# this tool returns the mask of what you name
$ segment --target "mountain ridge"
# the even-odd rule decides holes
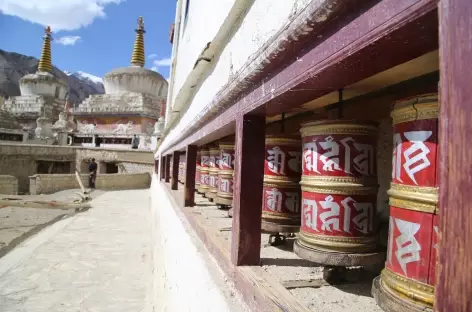
[[[16,96],[20,95],[19,81],[24,75],[36,72],[39,61],[37,58],[14,52],[10,52],[0,49],[0,95],[4,97]],[[95,76],[82,71],[78,71],[74,73],[63,71],[53,65],[52,74],[58,78],[66,81],[69,85],[69,98],[75,107],[91,94],[104,94],[104,87],[101,78]]]

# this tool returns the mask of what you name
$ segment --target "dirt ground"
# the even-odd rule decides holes
[[[0,257],[2,257],[16,246],[39,231],[63,218],[75,213],[74,209],[65,210],[29,208],[8,207],[0,209]],[[20,196],[4,195],[0,195],[0,198],[15,198],[43,200],[53,200],[71,202],[79,198],[77,194],[80,190],[67,190],[58,192],[53,194],[43,195],[24,195]],[[105,192],[96,190],[89,195],[94,199]]]

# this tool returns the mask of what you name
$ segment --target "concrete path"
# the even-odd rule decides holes
[[[152,312],[152,300],[148,297],[152,292],[152,282],[151,217],[149,190],[131,190],[127,191],[108,192],[92,201],[93,208],[86,212],[67,217],[47,228],[28,240],[0,259],[0,311],[5,312],[67,312],[71,311],[90,312],[101,311]]]

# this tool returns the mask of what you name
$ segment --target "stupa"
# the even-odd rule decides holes
[[[167,95],[168,83],[159,73],[145,68],[144,37],[145,30],[143,18],[139,17],[136,35],[131,61],[131,66],[116,69],[106,74],[103,79],[104,83],[105,94],[95,95],[90,96],[75,108],[71,109],[71,113],[77,122],[77,131],[73,136],[74,145],[94,145],[96,138],[100,138],[101,146],[109,148],[130,148],[131,140],[134,135],[139,136],[139,149],[151,149],[159,137],[162,130],[164,110]]]
[[[38,117],[47,122],[52,122],[64,110],[65,98],[68,88],[68,83],[56,77],[52,73],[51,50],[52,32],[49,26],[45,28],[45,34],[43,37],[44,42],[37,72],[33,74],[28,74],[23,77],[19,81],[21,96],[13,96],[6,100],[2,108],[9,113],[22,127],[31,131],[36,128]]]

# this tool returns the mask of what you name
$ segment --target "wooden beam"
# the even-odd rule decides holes
[[[185,175],[184,206],[187,207],[193,207],[195,204],[195,180],[196,172],[197,150],[197,145],[188,145],[186,149],[186,159],[185,168],[186,166]]]
[[[439,221],[439,260],[437,270],[437,276],[435,299],[435,310],[442,312],[465,312],[471,310],[472,278],[472,204],[470,192],[472,188],[472,159],[470,153],[470,133],[472,133],[472,72],[470,68],[472,61],[472,2],[468,0],[440,0],[439,5],[440,51],[440,74],[439,161],[439,206],[440,210]]]
[[[166,157],[165,172],[165,181],[166,183],[170,182],[170,165],[171,155],[166,155],[168,156],[164,156]]]
[[[265,117],[256,115],[239,115],[236,120],[235,170],[234,175],[233,210],[232,227],[231,258],[233,265],[260,265],[261,234],[261,218],[264,164],[265,153],[264,149],[265,139]]]
[[[178,190],[178,183],[179,163],[179,158],[180,152],[178,151],[174,151],[171,157],[172,157],[173,161],[172,160],[171,179],[171,189],[174,190]]]

